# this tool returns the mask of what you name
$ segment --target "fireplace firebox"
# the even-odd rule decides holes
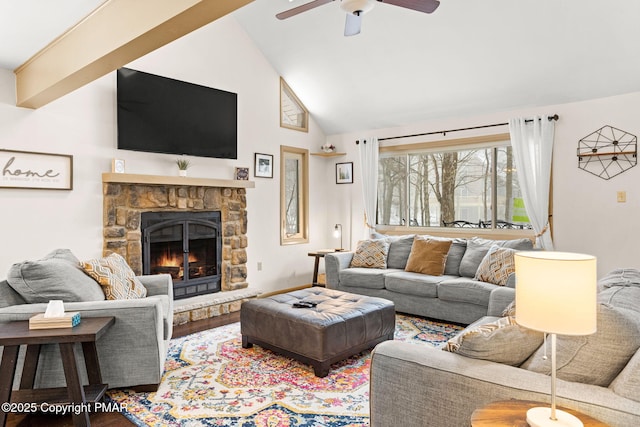
[[[155,274],[166,273],[172,276],[174,290],[174,300],[199,295],[218,292],[221,290],[221,261],[222,255],[221,214],[218,210],[209,212],[142,212],[141,217],[143,274]]]

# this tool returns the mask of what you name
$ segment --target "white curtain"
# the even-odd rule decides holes
[[[365,223],[367,228],[366,233],[367,239],[375,230],[377,195],[379,144],[377,138],[369,138],[359,142],[358,147],[360,156],[361,172],[361,178],[364,208]]]
[[[511,141],[520,187],[522,191],[526,211],[533,228],[536,233],[536,247],[548,250],[553,250],[553,243],[549,227],[549,197],[553,143],[554,137],[555,121],[549,120],[547,116],[541,117],[537,116],[529,119],[517,118],[509,120],[509,126]]]

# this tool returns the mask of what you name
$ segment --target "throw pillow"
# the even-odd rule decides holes
[[[143,298],[147,296],[147,291],[143,284],[136,278],[134,273],[128,265],[123,257],[118,254],[114,253],[105,258],[92,259],[82,263],[82,267],[86,273],[102,286],[104,294],[108,300],[129,299]]]
[[[595,334],[584,336],[576,336],[558,335],[556,356],[557,362],[557,378],[570,381],[596,385],[607,387],[622,370],[640,346],[640,313],[630,310],[598,303],[597,318],[597,330]],[[540,347],[529,359],[523,363],[522,368],[549,375],[551,371],[551,359],[543,360],[544,349]],[[569,301],[566,309],[570,309]]]
[[[511,274],[515,272],[515,265],[514,254],[516,250],[508,248],[503,248],[493,245],[489,250],[481,262],[475,275],[475,279],[501,286],[505,286]]]
[[[76,257],[67,249],[57,249],[48,254],[40,260],[23,262],[14,264],[10,269],[7,276],[7,283],[28,303],[46,303],[51,300],[61,300],[65,302],[78,302],[104,300],[104,294],[96,283],[84,274]]]
[[[405,269],[408,258],[409,257],[414,239],[414,235],[408,235],[406,236],[399,236],[387,237],[386,239],[389,243],[389,249],[387,259],[387,268]]]
[[[433,276],[440,276],[444,273],[445,264],[448,252],[451,246],[452,242],[448,240],[437,240],[415,236],[409,257],[404,271],[426,274]]]
[[[519,250],[529,250],[533,249],[533,244],[531,240],[526,238],[522,239],[506,240],[490,240],[476,237],[467,240],[467,247],[460,264],[460,276],[474,278],[480,264],[492,245]]]
[[[357,247],[350,264],[350,267],[375,268],[383,269],[387,267],[387,258],[389,247],[389,243],[383,239],[377,240],[366,240],[358,242]]]
[[[444,274],[447,275],[460,276],[460,265],[465,252],[467,247],[467,243],[465,239],[459,238],[455,238],[449,250],[446,261]]]
[[[495,321],[478,325],[472,325],[446,343],[442,350],[458,353],[463,356],[516,366],[528,359],[531,355],[543,342],[543,333],[531,330],[518,325],[513,317],[502,317]]]

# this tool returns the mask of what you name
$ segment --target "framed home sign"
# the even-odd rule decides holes
[[[73,190],[73,156],[69,155],[21,151],[0,149],[0,188],[31,189]]]

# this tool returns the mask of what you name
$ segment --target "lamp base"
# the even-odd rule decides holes
[[[578,418],[573,415],[561,410],[556,410],[556,420],[551,419],[551,407],[536,407],[528,410],[526,420],[531,427],[577,427],[583,427],[583,423]]]

